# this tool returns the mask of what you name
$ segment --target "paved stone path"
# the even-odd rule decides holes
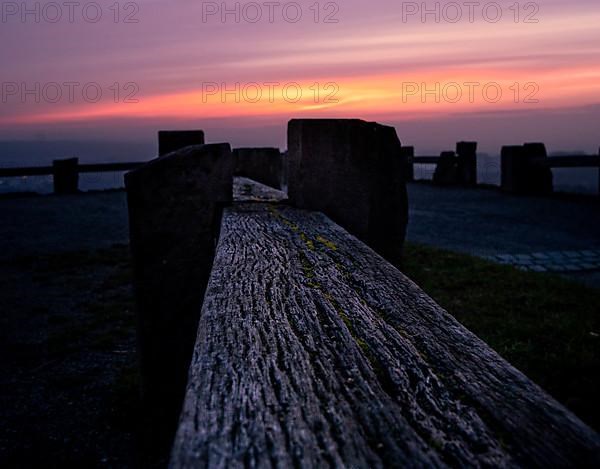
[[[503,264],[508,264],[516,266],[522,270],[542,272],[571,272],[600,270],[600,250],[587,250],[583,251],[560,251],[540,252],[528,254],[499,254],[491,256],[484,256],[489,260]]]
[[[559,272],[588,284],[600,287],[600,268],[598,255],[600,251],[600,200],[593,198],[521,197],[505,194],[495,189],[474,188],[470,189],[437,187],[430,184],[415,183],[409,185],[410,217],[407,236],[408,240],[482,257],[528,270]]]

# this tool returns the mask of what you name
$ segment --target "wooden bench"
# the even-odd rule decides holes
[[[135,270],[142,380],[148,432],[149,463],[160,466],[170,463],[171,468],[234,467],[530,466],[600,466],[600,437],[460,324],[382,256],[395,262],[399,258],[407,217],[405,181],[400,142],[392,128],[356,120],[293,121],[289,122],[290,195],[247,179],[233,178],[233,158],[228,144],[190,146],[164,156],[127,175],[132,250]]]
[[[361,242],[320,213],[277,204],[243,202],[224,210],[214,263],[202,309],[183,411],[171,456],[171,468],[206,467],[286,467],[477,466],[567,466],[600,464],[600,437],[454,319],[402,273]]]

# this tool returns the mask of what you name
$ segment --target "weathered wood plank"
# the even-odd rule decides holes
[[[284,180],[284,167],[283,156],[278,148],[266,147],[261,147],[257,148],[237,148],[233,150],[235,165],[235,170],[234,174],[238,176],[251,178],[264,184],[280,190],[283,188]]]
[[[232,201],[233,162],[229,144],[212,144],[187,147],[155,159],[125,176],[128,199],[130,233],[138,323],[138,350],[147,436],[149,451],[167,459],[184,396],[188,369],[194,348],[195,337],[204,290],[209,279],[222,206]]]
[[[440,157],[438,156],[416,156],[412,158],[412,161],[416,164],[437,164],[439,161]]]
[[[376,123],[353,119],[291,119],[288,124],[288,193],[291,204],[299,208],[320,211],[373,248],[391,262],[400,263],[408,219],[408,199],[406,187],[406,161],[402,154],[400,141],[394,128]]]
[[[81,173],[108,172],[112,172],[129,171],[143,166],[146,162],[117,162],[115,163],[104,163],[82,164],[78,165],[78,172]]]
[[[233,200],[240,202],[281,202],[287,199],[287,194],[282,191],[248,178],[242,177],[234,177],[233,182]]]
[[[243,204],[225,210],[213,269],[204,302],[184,406],[171,458],[171,467],[322,467],[443,466],[596,465],[600,464],[600,437],[461,325],[399,271],[322,214],[268,204]]]

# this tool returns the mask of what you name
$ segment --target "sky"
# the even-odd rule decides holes
[[[371,120],[395,126],[402,144],[415,145],[418,155],[452,148],[457,140],[478,140],[482,151],[499,153],[501,145],[543,140],[551,151],[598,151],[600,140],[600,2],[593,0],[522,2],[404,2],[349,0],[334,2],[204,2],[193,0],[110,2],[25,2],[3,2],[0,29],[1,85],[0,140],[25,140],[154,141],[158,129],[203,128],[209,142],[228,141],[234,146],[253,145],[285,147],[287,120],[302,117],[347,117]]]

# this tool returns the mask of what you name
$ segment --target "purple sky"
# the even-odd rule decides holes
[[[240,2],[240,23],[230,14],[224,24],[217,13],[203,18],[203,10],[222,3],[177,0],[168,2],[148,1],[119,4],[119,21],[115,24],[113,1],[101,1],[103,17],[95,24],[84,19],[82,2],[70,23],[67,7],[63,5],[63,18],[54,24],[47,21],[56,14],[48,5],[37,22],[32,14],[22,20],[19,11],[13,14],[5,2],[0,33],[0,55],[2,59],[2,100],[0,104],[0,139],[70,139],[152,141],[158,128],[204,128],[209,141],[229,141],[234,145],[285,145],[286,121],[293,117],[358,117],[395,125],[403,143],[417,145],[417,154],[451,148],[457,139],[477,139],[483,152],[497,153],[501,145],[536,140],[546,141],[550,151],[573,150],[596,152],[600,143],[598,128],[600,106],[600,4],[597,0],[545,1],[537,5],[520,2],[518,23],[515,19],[514,1],[500,1],[502,19],[491,22],[496,11],[487,1],[474,8],[473,22],[469,22],[469,9],[460,1],[463,19],[452,24],[457,11],[442,1],[439,22],[430,14],[423,23],[418,13],[404,17],[402,2],[362,1],[319,2],[319,22],[314,19],[314,1],[301,1],[302,17],[297,23],[290,22],[297,10],[288,5],[286,22],[280,1],[271,24],[264,2]],[[257,103],[244,100],[244,94],[222,103],[220,93],[202,96],[203,84],[212,82],[232,88],[255,82],[261,85],[263,96]],[[299,83],[304,99],[289,103],[279,89],[271,102],[266,101],[264,82]],[[81,87],[91,82],[103,92],[99,102],[82,99]],[[484,85],[491,83],[502,91],[503,97],[495,103],[480,92]],[[46,102],[42,87],[54,98],[52,83],[59,83],[63,96],[55,102]],[[69,102],[64,82],[79,82],[73,102]],[[441,90],[447,86],[454,98],[453,82],[464,96],[454,103]],[[335,102],[327,102],[325,84],[336,84]],[[471,101],[466,82],[480,84]],[[258,4],[263,16],[257,23],[248,22],[256,13]],[[438,85],[440,90],[423,98],[421,87],[435,90]],[[404,2],[405,13],[423,2]],[[138,23],[124,23],[125,16],[131,12]],[[122,102],[132,90],[137,103]],[[114,82],[119,84],[118,103],[114,103]],[[23,97],[22,91],[40,86],[40,90]],[[88,18],[96,14],[94,8],[87,8]],[[323,22],[329,13],[336,23]],[[318,100],[311,88],[318,83]],[[224,2],[232,10],[237,2]],[[432,10],[437,2],[424,2]],[[417,92],[406,84],[418,84]]]

